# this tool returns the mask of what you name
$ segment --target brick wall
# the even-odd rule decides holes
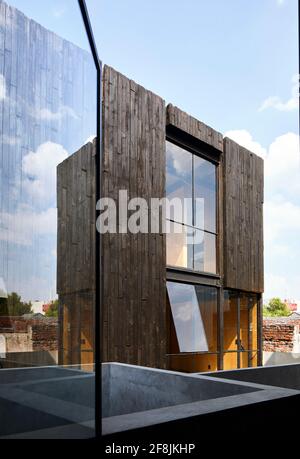
[[[49,350],[49,351],[58,349],[58,323],[56,319],[47,320],[46,323],[44,319],[32,325],[32,335],[33,351],[38,350]]]
[[[0,317],[0,333],[6,337],[7,352],[25,352],[30,350],[37,351],[44,350],[53,351],[58,349],[58,320],[55,318],[50,318],[46,317],[40,318],[7,317]]]
[[[299,333],[300,319],[292,320],[287,317],[285,318],[272,318],[264,319],[263,324],[263,350],[267,352],[294,352],[295,336]]]

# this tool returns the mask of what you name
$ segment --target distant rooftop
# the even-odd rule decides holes
[[[300,313],[294,311],[293,313],[288,316],[276,317],[264,317],[263,320],[265,321],[269,321],[273,323],[284,323],[292,321],[299,320],[300,322]]]

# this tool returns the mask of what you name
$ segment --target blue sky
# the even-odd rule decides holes
[[[265,217],[265,252],[266,298],[273,296],[289,297],[300,301],[300,269],[299,265],[300,243],[300,164],[298,141],[298,114],[295,92],[298,69],[297,0],[165,0],[153,0],[146,2],[135,0],[87,0],[101,59],[170,102],[250,148],[265,158],[266,172]],[[10,3],[49,29],[83,47],[87,45],[76,0],[11,0]]]

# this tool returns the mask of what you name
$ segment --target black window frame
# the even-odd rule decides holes
[[[167,271],[171,271],[181,273],[185,272],[191,274],[193,273],[200,276],[219,279],[221,270],[220,263],[220,214],[219,207],[220,203],[219,199],[220,191],[220,186],[219,182],[220,174],[220,152],[208,144],[197,139],[183,131],[171,125],[167,125],[166,130],[166,142],[168,141],[190,153],[213,164],[215,167],[215,181],[216,187],[215,191],[216,195],[215,210],[215,232],[194,226],[194,160],[192,160],[192,181],[193,214],[192,217],[193,226],[167,219],[173,223],[180,224],[191,229],[201,231],[205,234],[212,234],[215,238],[215,249],[216,259],[215,257],[216,268],[215,272],[202,271],[194,269],[194,245],[193,248],[193,269],[179,266],[167,265]]]

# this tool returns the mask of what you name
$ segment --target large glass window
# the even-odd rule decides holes
[[[189,371],[201,371],[210,370],[215,367],[208,362],[214,361],[217,369],[217,357],[196,356],[192,353],[208,353],[216,354],[218,351],[218,321],[217,292],[216,288],[212,287],[197,285],[174,282],[167,282],[168,300],[171,314],[170,321],[170,351],[172,368]],[[181,355],[183,353],[191,353],[189,357]]]
[[[217,236],[216,225],[216,166],[209,161],[194,154],[167,140],[166,145],[166,195],[169,201],[166,209],[167,227],[167,265],[195,270],[201,272],[217,273],[216,261],[216,240]]]
[[[257,316],[258,312],[257,303],[257,296],[254,294],[247,294],[239,292],[224,290],[224,303],[223,307],[224,315],[223,345],[225,354],[223,363],[224,369],[238,368],[242,368],[256,365],[258,356],[258,340],[257,329],[258,323]]]

